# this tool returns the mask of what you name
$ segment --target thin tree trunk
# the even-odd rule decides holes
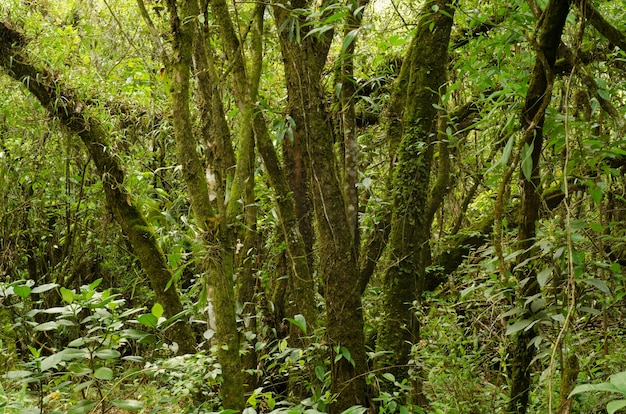
[[[242,147],[231,191],[231,202],[225,209],[227,214],[216,217],[211,203],[208,186],[204,171],[196,150],[196,140],[194,136],[189,105],[190,97],[190,71],[192,64],[192,51],[195,25],[190,17],[199,15],[199,9],[196,0],[188,0],[180,2],[180,9],[174,0],[169,0],[168,5],[173,42],[174,58],[170,63],[171,71],[171,90],[173,106],[174,131],[178,154],[196,222],[202,232],[207,252],[204,263],[213,283],[213,302],[215,311],[216,333],[218,344],[218,358],[222,366],[222,375],[223,379],[221,391],[222,402],[225,408],[239,410],[244,409],[244,387],[239,350],[240,343],[236,320],[236,303],[233,282],[235,272],[234,253],[234,237],[229,227],[233,199],[238,200],[244,187],[239,169],[242,158],[246,158],[246,149]]]
[[[525,130],[523,145],[528,149],[532,148],[532,171],[528,177],[521,173],[522,199],[520,210],[520,222],[518,234],[518,248],[524,252],[519,256],[519,264],[534,254],[533,248],[536,231],[536,222],[539,216],[541,194],[539,161],[543,144],[543,127],[546,109],[550,101],[554,76],[553,69],[556,60],[562,32],[569,12],[569,0],[550,0],[539,21],[537,45],[537,56],[530,82],[522,115],[522,124]],[[527,412],[529,392],[531,384],[530,377],[530,364],[534,356],[534,347],[528,345],[537,332],[533,329],[518,333],[514,339],[513,349],[510,355],[509,365],[511,369],[510,386],[510,400],[507,408],[510,413],[523,414]],[[523,286],[518,294],[521,300],[538,293],[539,289],[534,268],[521,269],[523,273],[517,280],[529,279],[527,283]],[[522,318],[530,316],[526,314]]]

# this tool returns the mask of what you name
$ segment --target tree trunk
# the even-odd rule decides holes
[[[415,318],[414,301],[419,300],[423,288],[425,268],[430,253],[429,240],[433,212],[429,211],[428,199],[434,138],[437,134],[439,93],[445,85],[448,59],[447,50],[453,21],[454,7],[444,0],[426,2],[423,7],[416,34],[407,53],[403,66],[408,65],[409,80],[406,86],[406,94],[402,124],[402,138],[396,155],[397,161],[393,171],[392,186],[392,211],[391,230],[387,247],[391,263],[383,278],[383,320],[380,327],[377,346],[379,350],[391,351],[379,361],[379,366],[388,367],[398,381],[407,377],[407,366],[410,359],[411,345],[419,341],[419,321]],[[414,397],[421,406],[426,403],[420,388],[420,380],[415,382]]]
[[[321,77],[332,35],[311,36],[301,33],[301,41],[295,41],[287,27],[279,32],[280,46],[284,61],[288,95],[288,110],[296,125],[296,130],[304,150],[304,161],[313,201],[319,249],[319,270],[324,286],[327,316],[327,339],[332,351],[331,392],[337,394],[337,400],[329,408],[331,413],[340,412],[354,405],[367,405],[367,400],[364,374],[366,366],[361,299],[358,283],[357,247],[352,234],[353,223],[349,221],[336,157],[332,130],[323,99],[324,93],[321,83]],[[297,10],[311,5],[301,1],[274,8],[277,28],[283,27]],[[304,16],[298,16],[301,28],[308,28]]]
[[[19,81],[29,90],[52,115],[60,119],[61,123],[81,138],[95,164],[102,181],[107,205],[129,241],[149,279],[157,300],[163,306],[166,317],[172,317],[184,311],[176,287],[165,288],[173,276],[149,224],[139,210],[133,203],[131,196],[124,187],[124,173],[116,157],[108,144],[106,131],[95,118],[86,115],[87,105],[78,98],[72,91],[60,84],[53,73],[48,70],[36,68],[30,61],[26,54],[20,52],[17,47],[23,37],[3,23],[0,27],[0,64],[10,76]],[[170,330],[172,341],[178,343],[180,352],[187,353],[194,353],[195,343],[193,332],[184,318],[180,318]]]
[[[235,252],[233,245],[235,241],[229,225],[232,199],[238,200],[244,187],[239,169],[242,158],[246,157],[245,147],[242,147],[231,191],[231,202],[225,209],[226,214],[216,217],[210,199],[207,182],[202,164],[196,152],[197,143],[194,136],[189,105],[190,97],[190,72],[192,61],[192,51],[195,25],[189,17],[199,15],[199,10],[196,0],[181,1],[180,13],[175,1],[168,2],[171,29],[173,37],[173,59],[170,63],[171,77],[171,91],[173,106],[174,132],[178,154],[196,222],[203,235],[203,239],[207,248],[207,256],[204,260],[205,269],[209,274],[213,287],[213,303],[215,311],[216,333],[218,344],[218,358],[222,367],[222,383],[221,394],[223,406],[228,409],[242,410],[244,406],[244,388],[240,354],[240,343],[236,320],[236,304],[233,281],[235,270],[234,256]]]
[[[532,169],[529,177],[521,174],[522,199],[518,235],[518,249],[524,251],[519,257],[519,264],[535,254],[533,248],[536,231],[535,226],[539,215],[541,194],[539,161],[543,144],[543,127],[546,109],[552,96],[553,72],[562,33],[569,10],[569,0],[550,0],[540,20],[538,29],[539,37],[536,42],[539,50],[531,78],[522,115],[522,124],[525,130],[523,143],[527,149],[532,148]],[[516,335],[509,362],[511,368],[509,413],[526,414],[530,387],[530,364],[534,356],[534,347],[528,345],[535,335],[535,329],[530,329]],[[518,280],[529,279],[518,293],[520,301],[540,292],[533,267],[521,270]],[[530,316],[528,311],[519,318],[526,318]]]

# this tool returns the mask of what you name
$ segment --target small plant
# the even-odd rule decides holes
[[[607,412],[608,414],[612,414],[621,409],[626,407],[626,371],[622,371],[622,372],[611,375],[608,382],[606,382],[595,384],[582,384],[575,387],[568,396],[571,397],[581,393],[598,391],[615,393],[620,394],[622,398],[608,402],[606,406]]]
[[[98,279],[92,283],[81,287],[79,292],[50,284],[34,287],[31,281],[22,281],[2,286],[0,295],[10,302],[16,316],[13,328],[19,335],[19,340],[27,344],[28,360],[18,369],[7,372],[3,378],[15,383],[21,384],[35,396],[36,404],[25,397],[22,412],[38,406],[37,412],[45,408],[59,409],[61,405],[66,405],[70,414],[82,414],[100,408],[104,411],[109,403],[123,410],[136,411],[144,407],[140,401],[118,396],[121,384],[141,370],[132,368],[132,363],[144,361],[132,355],[123,356],[122,352],[128,352],[132,347],[132,343],[157,345],[155,335],[126,327],[130,322],[141,323],[130,318],[142,309],[123,310],[124,300],[119,298],[108,290],[97,291],[102,280]],[[46,307],[33,295],[40,294],[51,294],[58,289],[63,306]],[[57,349],[46,343],[47,334],[56,331],[57,337],[65,338],[65,343]],[[62,403],[61,396],[69,396],[70,402]],[[146,319],[144,314],[137,319]]]

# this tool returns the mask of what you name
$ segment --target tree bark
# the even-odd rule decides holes
[[[539,216],[541,194],[539,161],[543,144],[543,126],[545,118],[545,111],[551,99],[554,75],[553,70],[563,29],[569,12],[569,0],[550,0],[539,20],[536,61],[534,66],[522,114],[522,125],[525,131],[522,145],[531,150],[532,170],[529,177],[521,174],[522,197],[518,235],[518,248],[524,252],[519,256],[519,264],[534,254],[533,249],[536,232],[536,222]],[[534,356],[534,347],[528,345],[536,333],[533,328],[517,334],[514,339],[513,349],[510,355],[509,365],[511,369],[510,386],[510,399],[507,412],[519,414],[527,413],[529,392],[531,384],[530,377],[530,364]],[[534,268],[521,269],[518,280],[528,279],[527,283],[517,292],[521,300],[538,293],[539,289]],[[529,313],[520,317],[529,317]]]
[[[189,104],[190,98],[190,74],[194,33],[197,29],[192,18],[200,14],[197,0],[187,0],[180,2],[180,9],[175,0],[171,0],[167,2],[170,15],[170,24],[173,37],[173,57],[170,63],[171,79],[171,91],[173,107],[174,131],[179,161],[182,165],[183,174],[196,222],[201,232],[204,243],[207,248],[207,256],[204,260],[205,269],[209,274],[213,288],[213,302],[215,311],[216,333],[218,344],[218,358],[222,366],[222,376],[223,380],[221,390],[222,404],[226,409],[242,410],[245,405],[243,375],[241,364],[239,334],[237,328],[236,304],[233,281],[236,272],[234,258],[235,251],[232,230],[228,228],[232,209],[232,200],[238,200],[244,185],[239,170],[241,159],[246,157],[245,149],[242,148],[233,182],[233,187],[237,186],[237,190],[231,189],[231,199],[223,214],[217,218],[211,203],[208,186],[203,167],[196,151],[197,142],[194,135]]]
[[[312,6],[301,0],[274,7],[276,25],[279,29],[279,40],[284,63],[288,95],[288,110],[295,122],[304,152],[304,161],[313,201],[319,248],[319,270],[324,286],[327,316],[327,340],[333,351],[331,373],[331,392],[337,395],[337,399],[329,408],[331,413],[341,412],[354,405],[367,405],[367,400],[364,374],[366,366],[361,296],[357,282],[358,278],[357,246],[352,235],[352,223],[349,221],[334,147],[334,138],[323,98],[324,92],[321,83],[322,71],[333,35],[323,34],[319,36],[305,36],[310,25],[306,25],[306,17],[296,11]],[[289,21],[294,18],[300,20],[301,33],[299,42],[289,30]]]
[[[107,205],[129,241],[141,263],[155,293],[156,299],[163,307],[166,317],[173,317],[184,311],[175,286],[166,287],[172,276],[165,257],[150,226],[138,208],[134,205],[130,194],[124,187],[124,173],[116,156],[107,142],[107,134],[96,118],[87,115],[88,106],[70,90],[59,82],[51,71],[35,67],[25,53],[21,53],[19,46],[24,38],[6,24],[0,24],[0,64],[9,76],[21,82],[39,101],[48,112],[59,119],[64,126],[81,138],[95,164],[102,181]],[[193,353],[195,348],[195,340],[191,328],[184,318],[179,318],[170,331],[172,340],[178,343],[180,352]]]
[[[380,327],[377,346],[381,350],[390,351],[378,364],[389,369],[399,381],[407,376],[407,366],[410,359],[411,345],[419,341],[419,321],[415,318],[414,303],[421,295],[425,278],[425,267],[429,257],[430,249],[428,242],[432,217],[428,218],[429,210],[428,199],[434,139],[437,135],[437,129],[439,94],[445,86],[447,69],[449,40],[453,22],[454,6],[443,0],[425,2],[415,35],[403,66],[408,64],[409,79],[407,85],[402,127],[402,135],[397,154],[397,163],[394,168],[392,182],[392,209],[391,230],[387,247],[392,262],[383,277],[383,320]],[[414,397],[423,407],[426,403],[419,378],[414,384]]]

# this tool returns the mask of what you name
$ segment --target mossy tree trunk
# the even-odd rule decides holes
[[[193,41],[198,29],[195,23],[195,17],[199,15],[200,11],[196,0],[178,2],[168,1],[171,31],[173,37],[172,56],[169,62],[174,130],[177,150],[195,219],[205,243],[206,253],[204,264],[213,289],[213,303],[215,311],[216,333],[218,344],[218,358],[222,367],[223,380],[221,394],[223,406],[228,409],[242,410],[245,404],[242,365],[240,355],[240,340],[237,328],[236,303],[233,279],[236,272],[234,255],[236,238],[230,227],[234,201],[238,202],[245,185],[245,166],[241,165],[247,153],[243,142],[233,181],[230,202],[224,206],[222,201],[220,215],[216,215],[210,199],[209,188],[202,163],[196,151],[197,141],[194,135],[190,107],[190,70],[192,66]],[[210,96],[206,96],[205,102],[212,102]],[[227,139],[223,137],[219,140],[224,143]],[[229,152],[221,148],[220,153]],[[201,58],[197,51],[196,57]]]
[[[539,162],[543,144],[543,127],[546,109],[551,99],[554,76],[553,69],[556,60],[562,32],[569,12],[570,2],[566,0],[550,0],[547,5],[539,21],[537,45],[538,50],[522,114],[522,125],[524,129],[524,147],[531,149],[532,170],[529,176],[521,175],[522,200],[520,208],[520,215],[518,235],[518,247],[523,253],[519,255],[518,263],[522,263],[535,254],[534,247],[536,232],[536,224],[541,206],[541,180]],[[519,414],[527,413],[530,384],[530,365],[534,356],[534,347],[528,345],[536,334],[535,328],[519,332],[513,339],[514,343],[508,363],[511,368],[510,385],[510,399],[507,412]],[[519,280],[528,280],[518,293],[519,299],[524,302],[527,298],[540,292],[534,268],[527,266],[520,270]],[[531,312],[529,308],[520,318],[529,318]]]
[[[408,73],[408,82],[398,87],[405,91],[402,124],[395,127],[402,131],[391,182],[392,190],[392,209],[391,228],[387,247],[391,263],[383,277],[383,319],[379,331],[377,348],[390,352],[378,362],[381,367],[387,366],[398,380],[406,378],[411,346],[419,340],[419,321],[415,318],[414,301],[419,300],[423,288],[426,264],[430,256],[429,239],[433,213],[429,207],[430,174],[439,113],[436,107],[439,103],[440,93],[445,86],[448,57],[447,51],[453,20],[454,8],[447,0],[427,1],[422,10],[415,36],[407,53],[401,72]],[[420,387],[420,382],[416,380],[415,399],[421,404],[425,403]],[[401,76],[400,81],[407,81],[406,77]]]
[[[13,38],[20,39],[21,35],[4,25],[0,25],[0,64],[8,75],[21,82],[33,94],[52,116],[57,117],[65,127],[81,138],[95,164],[102,181],[107,205],[129,241],[149,279],[157,300],[163,306],[166,317],[173,317],[184,310],[175,286],[166,287],[172,276],[165,257],[150,226],[140,211],[134,204],[131,196],[124,186],[124,173],[115,154],[111,150],[106,132],[96,118],[88,115],[88,106],[68,88],[61,84],[51,71],[36,67],[25,53],[20,53]],[[173,328],[169,330],[171,339],[178,343],[180,351],[184,353],[194,352],[195,342],[193,332],[184,318],[180,318]]]
[[[332,367],[331,378],[331,391],[338,396],[336,402],[330,406],[330,412],[340,412],[354,405],[367,405],[367,400],[364,374],[366,366],[360,289],[357,282],[359,276],[357,247],[352,233],[354,224],[349,220],[342,182],[340,180],[339,162],[334,151],[334,139],[324,99],[324,90],[321,83],[322,73],[332,38],[332,32],[317,36],[306,36],[306,31],[311,28],[301,10],[313,7],[312,3],[299,0],[274,7],[274,14],[279,33],[279,40],[284,63],[288,96],[288,112],[295,122],[295,133],[300,140],[308,183],[314,206],[319,258],[319,270],[322,280],[326,302],[326,337],[331,348],[339,357]],[[298,19],[301,30],[299,42],[290,32],[289,23],[292,19]],[[334,354],[330,361],[335,361]]]

